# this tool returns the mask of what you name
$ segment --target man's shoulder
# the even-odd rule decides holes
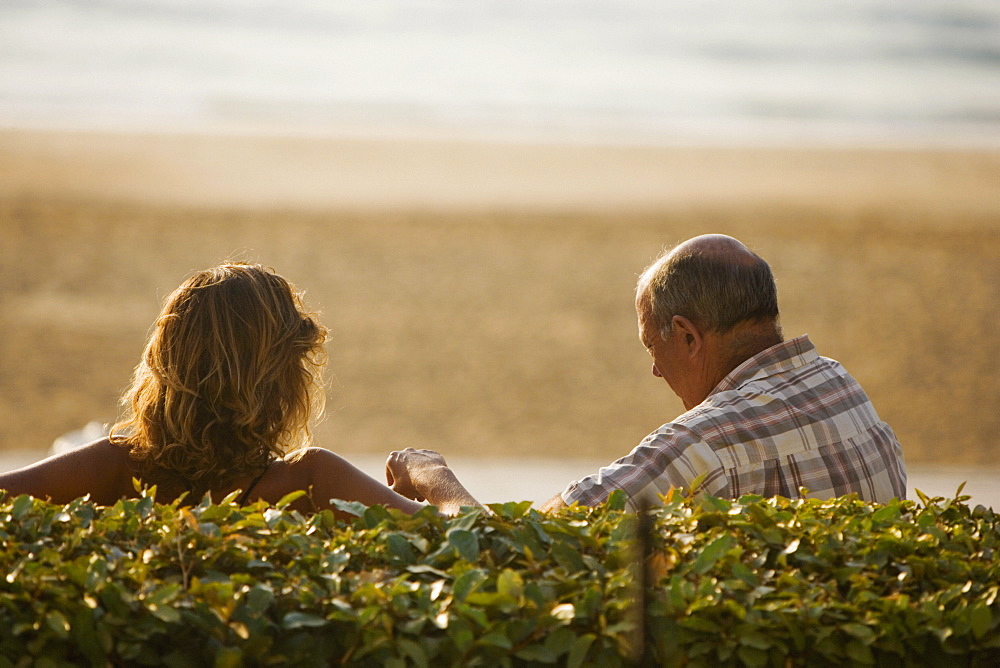
[[[815,354],[814,349],[810,348],[807,355],[794,355],[777,364],[757,367],[757,373],[748,374],[739,382],[729,383],[708,397],[704,403],[712,410],[724,413],[745,410],[747,405],[773,407],[775,401],[788,401],[794,403],[818,387],[831,383],[857,385],[857,381],[851,376],[843,365],[833,359]]]
[[[657,441],[663,443],[691,444],[696,442],[712,440],[714,434],[720,424],[731,420],[736,409],[724,403],[719,403],[712,401],[713,397],[709,397],[705,401],[668,422],[663,424],[647,436],[646,441]]]

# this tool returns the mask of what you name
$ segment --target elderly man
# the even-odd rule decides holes
[[[592,505],[602,503],[614,489],[624,489],[633,508],[643,499],[654,503],[672,488],[734,498],[747,494],[798,497],[804,487],[810,497],[827,498],[855,492],[864,501],[883,502],[905,496],[906,474],[900,445],[888,424],[880,419],[862,387],[838,362],[819,356],[806,335],[784,342],[778,320],[776,287],[768,264],[735,239],[721,235],[703,235],[677,245],[648,268],[638,281],[636,301],[640,338],[653,360],[652,375],[662,378],[681,399],[687,412],[648,435],[631,453],[590,476],[570,484],[543,507],[548,511],[573,503]],[[411,498],[424,499],[448,512],[478,503],[459,482],[440,455],[430,450],[393,451],[387,462],[387,478],[395,491]]]

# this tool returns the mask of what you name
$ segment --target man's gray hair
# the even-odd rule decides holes
[[[777,288],[770,268],[764,260],[750,252],[750,262],[727,260],[713,254],[694,251],[677,253],[659,259],[644,272],[639,282],[639,289],[645,291],[654,325],[665,339],[672,331],[672,316],[680,315],[711,331],[726,333],[739,323],[750,321],[762,322],[776,321],[778,317]]]

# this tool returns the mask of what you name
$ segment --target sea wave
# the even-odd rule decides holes
[[[248,4],[234,0],[72,0],[60,3],[22,0],[0,4],[0,118],[6,125],[55,122],[131,127],[255,124],[313,128],[387,127],[583,137],[617,135],[651,138],[888,137],[951,136],[990,141],[1000,137],[1000,18],[993,0],[845,0],[749,0],[739,3],[693,0],[675,2],[590,0],[543,3],[378,0],[329,3],[318,0],[270,1]]]

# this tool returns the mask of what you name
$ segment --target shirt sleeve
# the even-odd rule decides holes
[[[603,504],[614,490],[621,489],[628,495],[628,508],[635,511],[643,500],[651,505],[661,504],[661,497],[669,493],[672,487],[690,492],[694,482],[701,478],[702,490],[716,495],[719,482],[725,482],[724,471],[718,457],[710,446],[682,425],[667,423],[645,438],[631,453],[593,474],[568,485],[561,495],[565,503],[592,506]]]

